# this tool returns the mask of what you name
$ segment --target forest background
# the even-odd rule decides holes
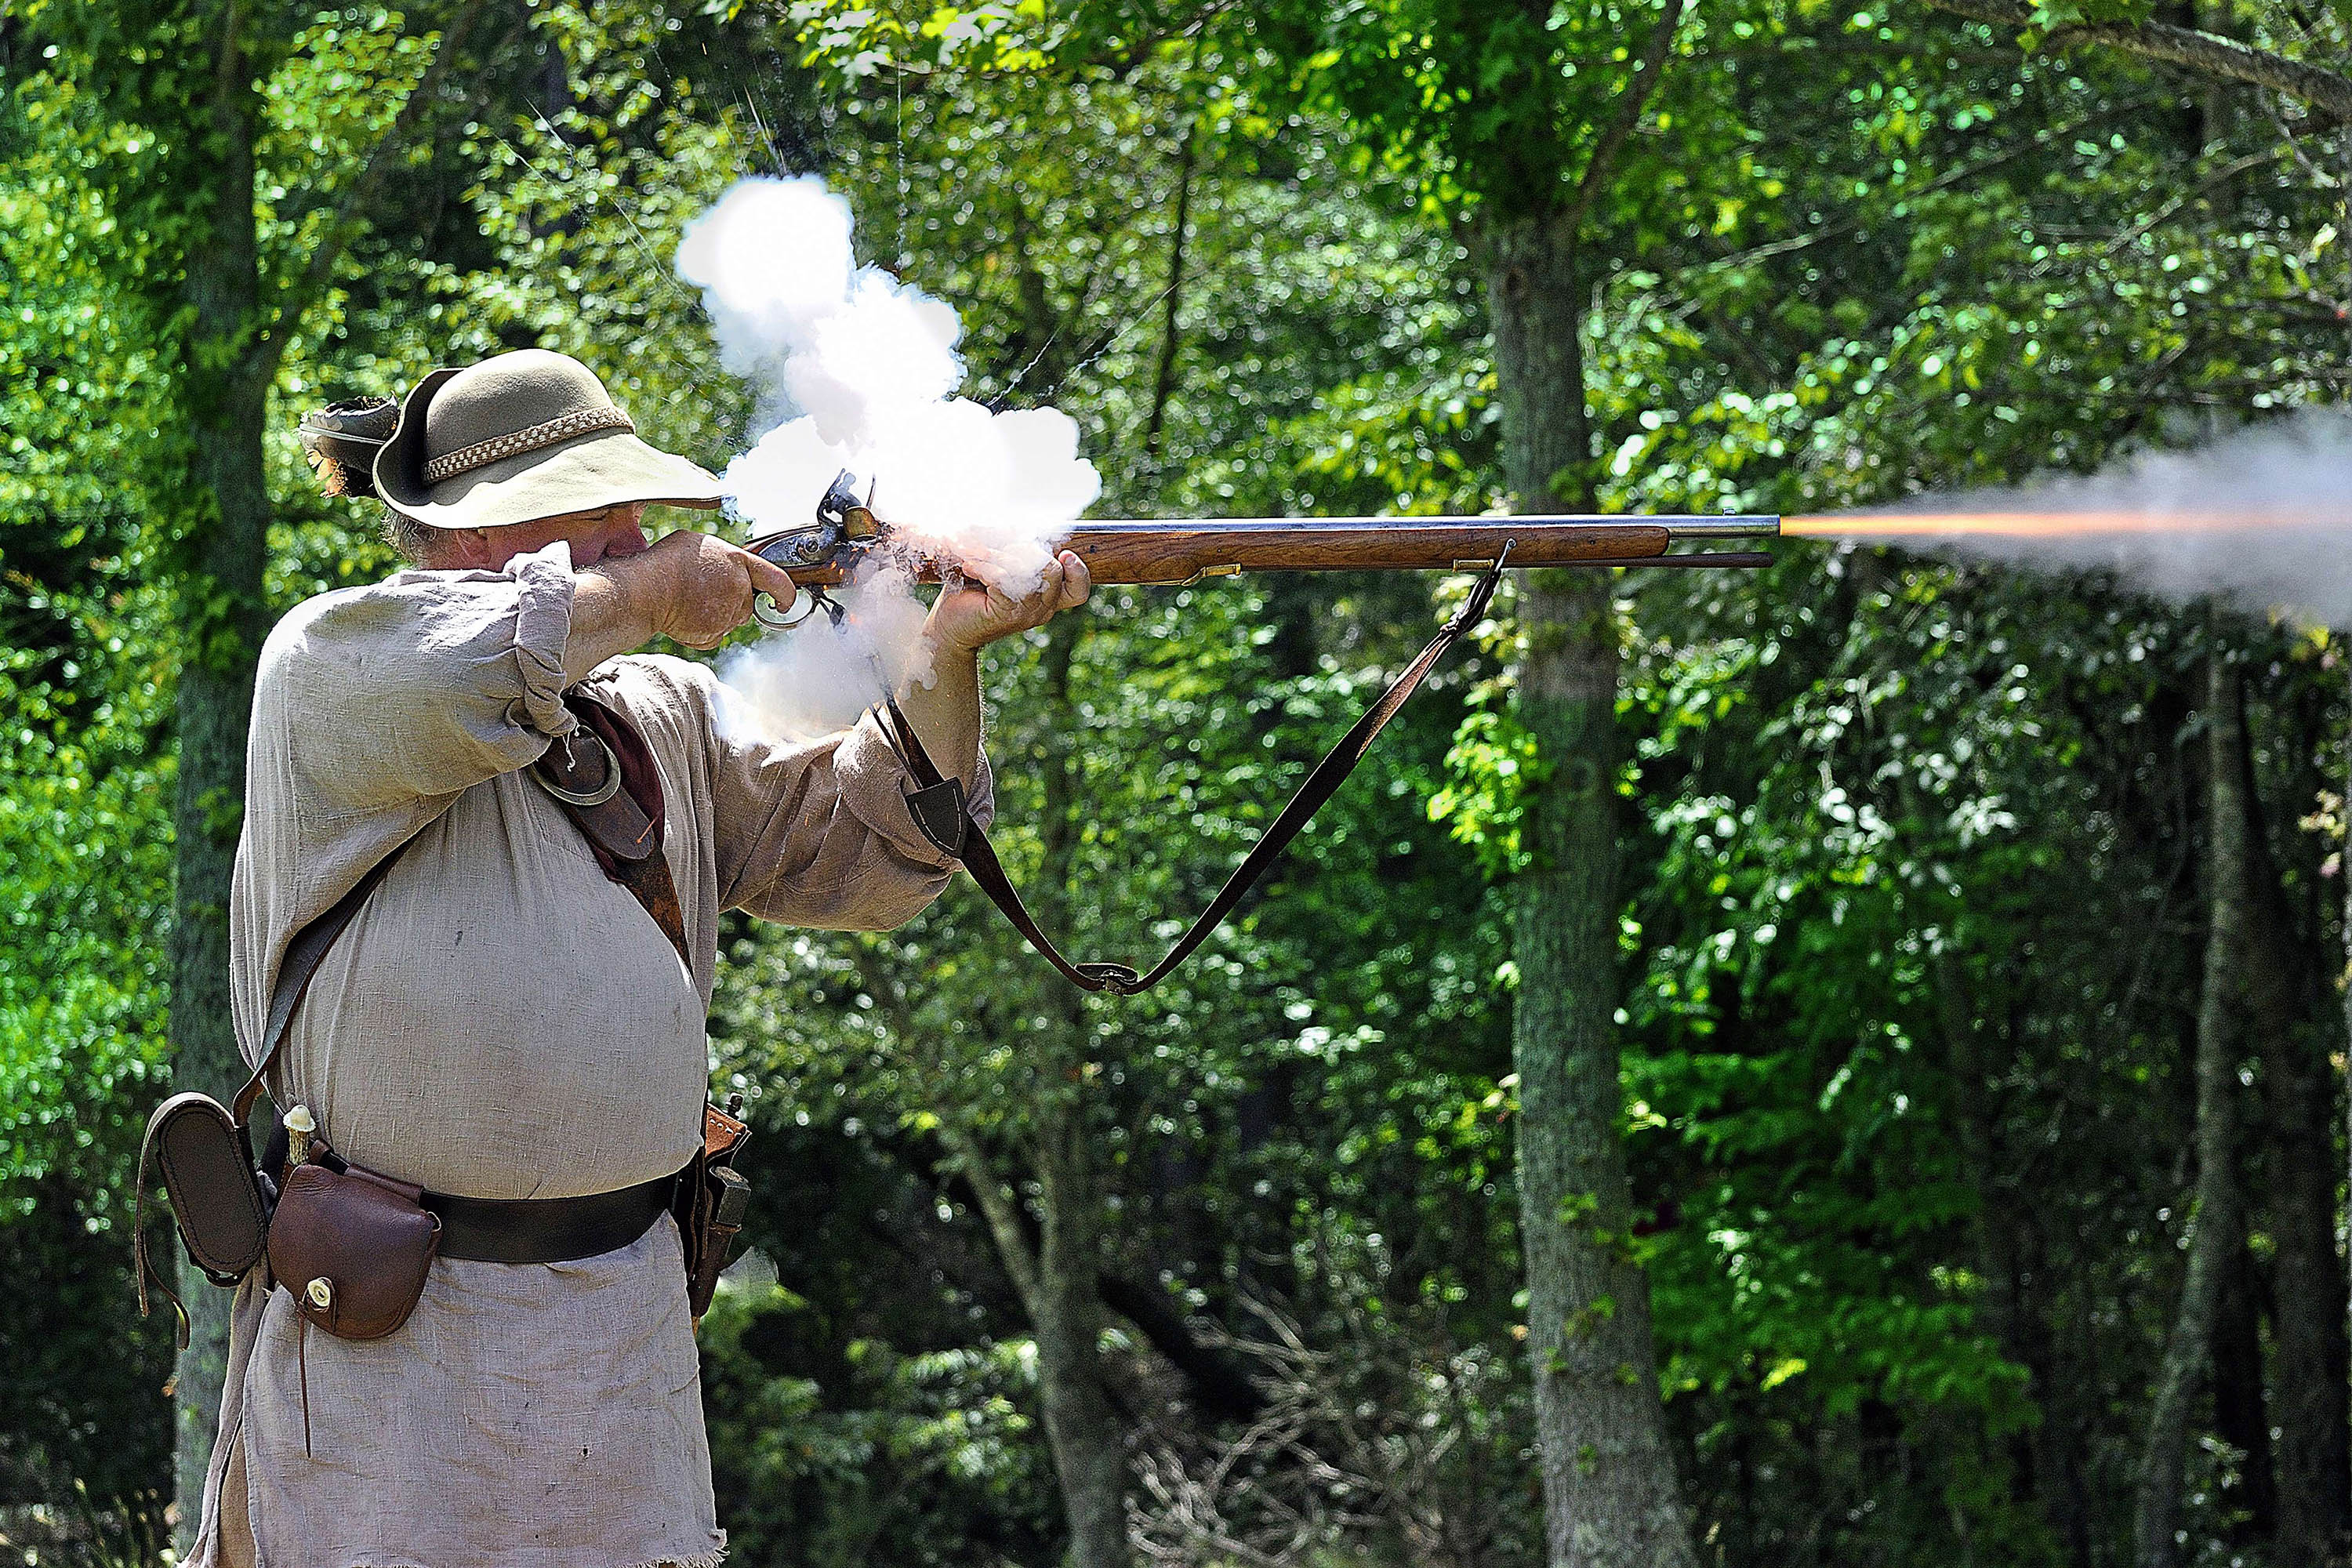
[[[2299,1563],[2344,1559],[2347,1527],[2342,858],[2347,668],[2326,634],[2070,578],[1790,542],[1766,572],[1517,582],[1274,879],[1182,974],[1130,1002],[1065,992],[966,884],[888,936],[728,928],[713,1080],[751,1097],[755,1245],[701,1335],[721,1516],[743,1563]],[[671,264],[680,227],[744,174],[821,173],[857,210],[863,253],[962,311],[971,396],[1072,412],[1119,515],[1528,509],[1819,510],[2102,464],[2346,396],[2352,319],[2345,14],[2296,0],[1880,6],[1873,0],[1202,5],[455,4],[332,8],[239,0],[0,6],[0,1527],[25,1562],[156,1562],[186,1534],[219,1376],[213,1310],[171,1396],[172,1334],[131,1308],[129,1194],[139,1125],[163,1093],[227,1078],[219,881],[236,827],[244,693],[259,630],[300,597],[391,569],[367,508],[319,496],[292,436],[302,409],[525,344],[583,355],[655,441],[723,467],[752,416]],[[1467,584],[1410,577],[1276,578],[1111,593],[990,666],[1003,841],[1053,930],[1138,956],[1213,887],[1285,791]]]

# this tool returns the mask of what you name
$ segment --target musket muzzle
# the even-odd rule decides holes
[[[1768,514],[1666,520],[1670,535],[1675,539],[1767,539],[1779,537],[1781,531],[1781,518]]]

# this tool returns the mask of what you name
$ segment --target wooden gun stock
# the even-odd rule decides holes
[[[1664,554],[1673,537],[1663,524],[1505,520],[1392,521],[1335,525],[1310,521],[1250,520],[1160,524],[1139,521],[1076,524],[1064,545],[1085,561],[1095,582],[1105,584],[1167,584],[1247,571],[1483,569],[1512,541],[1515,565],[1565,565],[1615,559],[1652,559]]]

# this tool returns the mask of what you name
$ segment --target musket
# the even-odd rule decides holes
[[[1120,962],[1075,962],[1061,952],[1030,915],[971,810],[961,780],[938,769],[893,697],[886,695],[872,718],[910,776],[906,805],[916,827],[941,854],[960,863],[1028,942],[1071,983],[1087,990],[1131,995],[1171,973],[1223,919],[1348,774],[1451,644],[1480,621],[1507,566],[1759,566],[1771,558],[1758,552],[1672,551],[1676,540],[1775,537],[1779,516],[1542,516],[1080,521],[1070,525],[1060,543],[1084,559],[1096,584],[1181,584],[1253,570],[1478,570],[1471,593],[1433,638],[1303,781],[1206,908],[1156,964],[1143,971]],[[839,623],[845,610],[824,594],[877,552],[934,582],[954,574],[957,563],[929,558],[856,497],[854,478],[845,470],[823,497],[812,525],[755,536],[745,546],[786,571],[809,604],[794,616],[772,616],[755,600],[755,614],[766,624],[789,628],[823,607]]]
[[[1677,541],[1770,539],[1780,532],[1778,515],[1643,515],[1543,514],[1506,516],[1266,518],[1219,520],[1083,520],[1070,524],[1059,545],[1080,556],[1097,584],[1182,584],[1247,571],[1486,570],[1508,548],[1512,566],[1757,567],[1771,557],[1755,551],[1673,551]],[[894,549],[891,528],[856,492],[855,478],[845,470],[820,500],[812,524],[756,536],[744,546],[786,570],[810,601],[795,616],[758,613],[770,626],[794,626],[828,601],[823,590],[843,584],[868,554]],[[907,562],[919,581],[938,581],[956,566],[916,552]]]

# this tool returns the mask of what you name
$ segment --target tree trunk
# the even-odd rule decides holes
[[[2195,1053],[2195,1152],[2198,1169],[2189,1219],[2189,1255],[2182,1291],[2152,1398],[2133,1514],[2137,1568],[2178,1568],[2185,1558],[2179,1541],[2183,1469],[2195,1397],[2205,1382],[2210,1340],[2231,1263],[2244,1241],[2236,1157],[2240,985],[2247,969],[2251,943],[2246,902],[2248,851],[2242,690],[2236,671],[2217,642],[2209,662],[2208,698],[2210,799],[2208,816],[2209,934]]]
[[[1937,1012],[1953,1095],[1953,1115],[1963,1174],[1978,1203],[1969,1223],[1969,1244],[1982,1284],[1979,1305],[1981,1323],[2005,1354],[2028,1370],[2030,1395],[2046,1415],[2053,1394],[2049,1326],[2026,1313],[2020,1300],[2024,1268],[2019,1253],[2032,1233],[2011,1195],[2012,1163],[2002,1148],[1993,1066],[1982,1035],[1992,1024],[1979,1017],[1969,977],[1954,944],[1949,923],[1925,910],[1914,910],[1910,921],[1913,929],[1940,924],[1945,927],[1930,955]],[[2079,1519],[2068,1519],[2069,1439],[2057,1422],[2043,1420],[2011,1436],[2009,1451],[2014,1490],[2031,1498],[2080,1561],[2088,1552]],[[1907,768],[1899,774],[1899,798],[1904,817],[1925,838],[1927,802]],[[1923,879],[1923,889],[1941,886]]]
[[[1036,1338],[1043,1412],[1069,1525],[1068,1568],[1130,1568],[1124,1498],[1123,1424],[1110,1402],[1100,1374],[1098,1347],[1104,1315],[1097,1287],[1100,1200],[1092,1181],[1083,1115],[1077,1105],[1065,1103],[1045,1118],[1037,1135],[1040,1232],[1036,1291],[1029,1308]]]
[[[1535,860],[1514,887],[1514,950],[1519,974],[1513,1030],[1519,1093],[1517,1168],[1549,1563],[1554,1568],[1685,1565],[1695,1563],[1688,1521],[1663,1428],[1646,1277],[1630,1258],[1631,1205],[1620,1127],[1622,1101],[1613,1017],[1618,1002],[1615,704],[1620,658],[1608,577],[1555,570],[1525,574],[1520,607],[1527,644],[1517,708],[1550,772],[1529,804],[1524,832]],[[1591,457],[1580,337],[1582,300],[1573,232],[1555,219],[1493,219],[1484,232],[1507,477],[1519,510],[1588,504]]]
[[[2252,1250],[2242,1241],[2228,1263],[2210,1347],[2213,1383],[2213,1415],[2215,1435],[2240,1455],[2234,1481],[2220,1489],[2222,1507],[2243,1520],[2231,1532],[2232,1543],[2242,1546],[2268,1541],[2277,1526],[2277,1500],[2269,1420],[2265,1406],[2260,1322],[2259,1283]]]
[[[2247,811],[2250,941],[2247,1011],[2263,1051],[2267,1171],[2263,1190],[2274,1249],[2271,1278],[2276,1381],[2268,1417],[2280,1433],[2273,1455],[2277,1561],[2294,1563],[2341,1564],[2352,1552],[2352,1346],[2347,1337],[2347,1289],[2343,1262],[2336,1250],[2333,1077],[2327,1058],[2332,1033],[2317,1027],[2325,990],[2307,950],[2302,946],[2266,829],[2248,749],[2242,792]],[[2318,783],[2306,773],[2297,795],[2310,799]]]
[[[1040,1233],[1024,1300],[1036,1338],[1043,1415],[1070,1528],[1067,1568],[1130,1568],[1124,1498],[1124,1429],[1102,1380],[1098,1347],[1105,1317],[1099,1293],[1102,1207],[1092,1173],[1084,1072],[1088,1035],[1084,994],[1055,983],[1049,1005],[1057,1036],[1041,1053],[1045,1073],[1033,1111]],[[1081,626],[1075,617],[1055,621],[1047,635],[1043,816],[1045,839],[1038,882],[1040,917],[1048,931],[1069,931],[1068,897],[1078,813],[1075,748],[1080,724],[1070,694],[1070,668]]]
[[[1171,237],[1168,283],[1163,298],[1162,337],[1145,429],[1144,455],[1146,469],[1156,476],[1161,466],[1161,447],[1165,414],[1176,384],[1181,345],[1180,329],[1193,176],[1197,122],[1188,121],[1180,147],[1178,165],[1178,190]]]
[[[192,631],[177,691],[179,767],[175,816],[175,885],[172,939],[173,999],[169,1020],[174,1087],[229,1098],[246,1076],[230,1020],[227,902],[244,799],[246,743],[257,655],[268,626],[262,586],[269,510],[262,442],[269,378],[253,347],[260,310],[252,134],[260,109],[233,5],[215,11],[209,26],[214,52],[205,236],[188,246],[185,295],[194,314],[184,407],[197,434],[195,510],[188,524],[184,595]],[[198,1524],[226,1367],[229,1298],[184,1261],[180,1290],[191,1314],[190,1342],[175,1374],[176,1535],[184,1554]]]

